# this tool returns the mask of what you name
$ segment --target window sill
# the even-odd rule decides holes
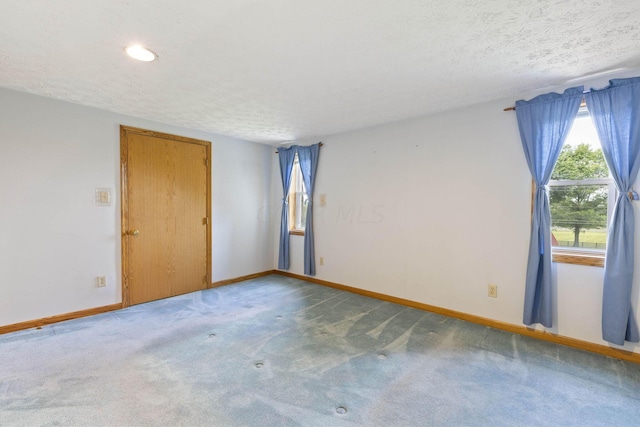
[[[304,230],[300,230],[294,229],[289,231],[289,234],[292,235],[304,236]]]
[[[594,252],[578,251],[567,249],[558,249],[554,248],[552,251],[552,262],[599,267],[604,267],[605,260],[605,256],[604,252]]]

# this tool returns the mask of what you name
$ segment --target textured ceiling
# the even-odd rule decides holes
[[[433,113],[489,100],[514,97],[543,88],[565,84],[567,80],[612,69],[640,67],[640,1],[548,0],[533,1],[485,0],[315,0],[0,0],[0,86],[181,126],[271,144],[315,137]],[[158,62],[139,63],[125,56],[123,48],[131,43],[143,44],[159,54]]]

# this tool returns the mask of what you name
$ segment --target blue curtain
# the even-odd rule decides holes
[[[278,268],[280,269],[289,270],[289,232],[288,217],[289,213],[288,204],[288,194],[292,176],[292,171],[297,147],[293,146],[289,148],[278,148],[280,171],[283,187],[283,194],[281,219],[280,238],[279,247]]]
[[[539,96],[529,101],[516,101],[516,111],[521,139],[527,163],[536,186],[533,204],[532,225],[525,288],[525,296],[523,322],[528,325],[539,323],[547,327],[552,327],[551,241],[549,197],[547,185],[564,142],[571,128],[578,111],[583,95],[583,87],[568,88],[563,94],[552,93]]]
[[[306,215],[306,220],[304,236],[304,274],[313,276],[315,273],[315,258],[314,245],[313,222],[313,195],[316,173],[318,162],[320,143],[305,147],[298,147],[298,158],[305,187],[308,197],[308,205]]]
[[[585,96],[588,108],[601,142],[604,155],[619,192],[609,227],[604,275],[602,331],[604,340],[623,346],[625,340],[633,342],[639,342],[639,334],[631,304],[632,283],[634,270],[634,216],[633,207],[628,195],[637,176],[640,165],[640,77],[611,80],[609,86],[601,90],[593,90]]]

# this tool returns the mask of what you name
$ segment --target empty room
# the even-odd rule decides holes
[[[0,0],[0,425],[323,426],[637,426],[640,422],[640,179],[640,3],[636,1],[339,1]]]

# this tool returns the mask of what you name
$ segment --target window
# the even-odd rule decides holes
[[[289,189],[288,199],[289,211],[289,230],[291,234],[298,235],[304,235],[304,231],[306,223],[306,216],[308,204],[308,196],[305,188],[299,163],[298,156],[296,152],[292,174],[291,185]]]
[[[611,177],[603,155],[597,133],[586,108],[581,108],[564,145],[549,182],[549,189],[553,254],[553,261],[586,265],[603,266],[607,239],[607,229],[611,210],[616,194],[615,186]]]

